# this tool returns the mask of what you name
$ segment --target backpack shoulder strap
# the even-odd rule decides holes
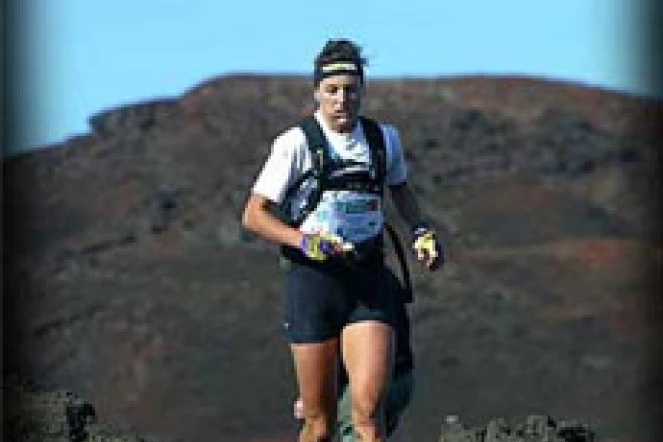
[[[299,214],[295,219],[291,220],[291,224],[295,226],[300,225],[303,221],[315,208],[319,204],[326,181],[325,168],[331,163],[331,158],[328,143],[320,125],[312,114],[300,121],[299,126],[305,135],[307,147],[310,151],[312,164],[312,169],[306,172],[294,183],[287,189],[285,198],[286,202],[292,195],[305,181],[311,177],[317,181],[317,185],[313,188]]]
[[[324,168],[329,163],[330,157],[329,145],[320,125],[313,115],[309,115],[300,122],[299,126],[304,133],[309,151],[310,151],[312,160],[314,174],[321,175]]]
[[[376,181],[382,185],[384,184],[386,177],[386,142],[380,126],[375,120],[361,116],[360,119],[369,147],[371,154],[371,163],[375,166]]]

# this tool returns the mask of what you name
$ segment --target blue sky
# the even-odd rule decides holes
[[[249,0],[229,2],[217,0],[22,0],[24,7],[18,22],[22,30],[14,36],[23,50],[17,60],[22,79],[20,97],[26,105],[17,117],[23,121],[17,149],[42,146],[88,130],[87,117],[101,110],[148,99],[180,95],[199,83],[216,76],[237,72],[309,74],[314,56],[328,38],[349,37],[360,43],[369,59],[369,77],[430,77],[475,74],[520,74],[562,79],[644,94],[650,90],[639,70],[638,11],[635,0],[427,0],[419,1],[337,0],[319,5],[305,0],[274,2]]]

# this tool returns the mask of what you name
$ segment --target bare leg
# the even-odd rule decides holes
[[[325,442],[330,441],[333,434],[336,408],[336,359],[338,351],[338,340],[334,338],[321,343],[301,344],[292,344],[291,348],[294,360],[299,390],[303,406],[303,412],[304,424],[299,436],[299,442]]]
[[[360,441],[365,442],[378,442],[384,439],[383,419],[380,417],[382,401],[391,372],[393,346],[392,341],[392,330],[390,326],[384,323],[376,321],[365,321],[351,324],[345,327],[342,334],[342,349],[343,361],[347,370],[352,401],[352,421]]]

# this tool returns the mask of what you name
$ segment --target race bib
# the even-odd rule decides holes
[[[333,233],[340,236],[346,241],[357,243],[374,237],[381,231],[383,223],[383,215],[381,197],[349,191],[330,191],[324,192],[318,206],[304,221],[301,227],[302,232],[310,233],[317,231],[323,231]]]

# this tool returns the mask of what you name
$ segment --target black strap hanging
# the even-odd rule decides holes
[[[405,296],[402,302],[411,303],[413,300],[413,289],[405,252],[403,246],[397,233],[393,227],[389,224],[385,222],[385,227],[394,247],[401,269],[403,283],[405,291],[404,292]]]

